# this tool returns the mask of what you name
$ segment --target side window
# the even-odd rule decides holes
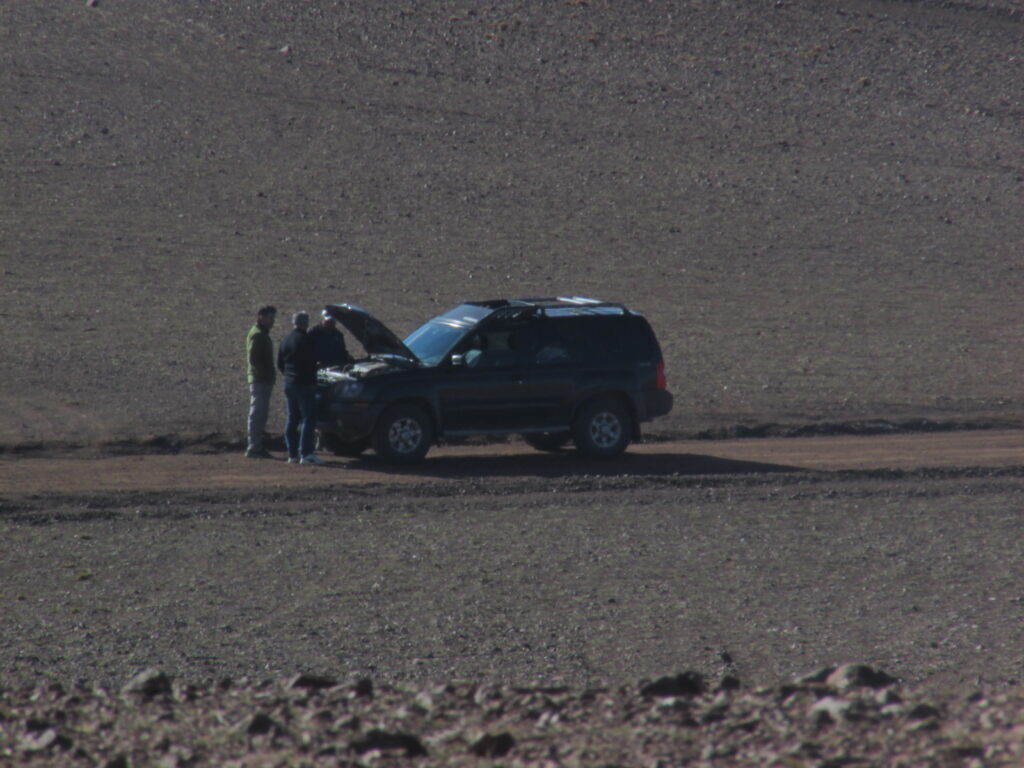
[[[569,347],[558,339],[546,339],[535,352],[534,362],[539,365],[552,365],[560,363],[571,362]]]
[[[548,320],[540,325],[538,348],[533,362],[538,365],[556,365],[562,363],[577,363],[600,364],[648,359],[657,356],[657,349],[646,321],[640,317],[567,317]]]
[[[543,320],[539,326],[533,361],[536,365],[546,366],[582,362],[588,359],[590,342],[587,337],[585,324],[571,318],[564,318],[557,320]]]
[[[470,338],[465,354],[466,365],[471,368],[482,369],[494,369],[509,368],[524,365],[531,352],[530,333],[525,323],[520,323],[494,325],[480,330]]]

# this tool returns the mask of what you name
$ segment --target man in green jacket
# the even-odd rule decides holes
[[[245,455],[251,458],[272,458],[263,445],[263,438],[269,410],[270,399],[276,376],[274,353],[274,346],[269,333],[273,326],[276,318],[276,310],[274,306],[267,305],[258,310],[256,322],[249,331],[246,340],[246,349],[248,365],[248,379],[250,391],[250,406],[248,418],[248,443]]]

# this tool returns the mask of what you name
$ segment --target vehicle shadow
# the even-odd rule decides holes
[[[449,479],[487,477],[520,477],[559,478],[577,476],[607,476],[640,475],[646,476],[750,474],[783,473],[804,471],[800,467],[722,458],[708,455],[664,453],[628,453],[613,460],[587,460],[570,451],[560,453],[513,455],[445,455],[441,452],[431,455],[420,464],[408,467],[398,467],[390,465],[371,454],[349,462],[351,468],[391,475],[414,476]]]

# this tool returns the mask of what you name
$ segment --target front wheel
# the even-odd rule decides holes
[[[390,462],[398,464],[409,464],[421,461],[425,456],[433,440],[433,426],[429,415],[419,406],[399,404],[388,408],[379,418],[372,437],[373,448],[378,455]]]
[[[589,458],[613,458],[622,454],[630,443],[632,430],[632,420],[627,410],[616,400],[610,398],[591,401],[582,407],[574,420],[572,434],[574,445],[581,454]]]

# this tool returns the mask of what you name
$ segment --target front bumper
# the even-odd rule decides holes
[[[350,400],[333,400],[330,396],[330,388],[323,388],[318,393],[318,405],[317,409],[318,427],[322,432],[333,434],[345,441],[355,441],[370,437],[381,408],[368,401]]]
[[[344,441],[352,441],[370,437],[379,411],[367,403],[354,403],[345,405],[333,404],[325,412],[321,412],[318,424],[321,430],[335,434]]]

